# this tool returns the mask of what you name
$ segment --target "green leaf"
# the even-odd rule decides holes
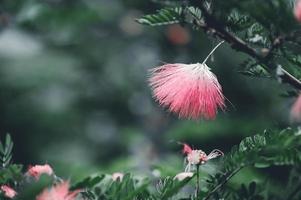
[[[241,141],[239,145],[234,146],[231,150],[229,154],[226,155],[224,159],[222,169],[221,167],[220,172],[210,177],[208,181],[209,185],[209,191],[213,190],[215,186],[226,181],[226,182],[236,173],[242,168],[246,166],[250,166],[262,168],[272,166],[296,166],[294,165],[300,166],[301,162],[301,154],[300,150],[301,146],[301,135],[297,134],[297,131],[290,129],[286,129],[282,131],[266,131],[262,134],[257,134],[253,136],[247,137]]]
[[[182,13],[183,9],[179,7],[175,8],[167,8],[159,10],[156,14],[151,14],[143,16],[142,18],[136,19],[137,22],[144,25],[157,26],[165,25],[174,24],[180,23],[182,19]]]
[[[10,135],[8,134],[7,133],[5,140],[5,141],[3,144],[0,140],[0,163],[2,168],[6,168],[10,165],[12,158],[13,142]]]
[[[81,181],[75,184],[75,185],[71,187],[71,190],[81,189],[88,188],[92,188],[99,183],[104,179],[105,175],[100,175],[102,176],[88,177]]]

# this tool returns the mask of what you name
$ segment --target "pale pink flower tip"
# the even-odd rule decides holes
[[[174,178],[174,180],[177,180],[182,181],[186,179],[186,178],[190,178],[193,177],[194,174],[191,172],[184,172],[177,174]]]
[[[301,95],[300,93],[297,99],[293,105],[290,112],[290,117],[291,121],[296,122],[301,122]]]
[[[183,151],[182,149],[183,154],[188,154],[192,152],[192,148],[188,145],[184,143],[183,146]]]
[[[17,194],[17,192],[13,189],[10,187],[6,185],[2,185],[1,187],[1,191],[3,192],[5,197],[10,198],[14,198]]]
[[[76,198],[76,197],[80,191],[81,190],[77,190],[70,192],[69,189],[69,182],[66,181],[66,182],[61,183],[49,189],[45,189],[41,194],[37,196],[36,200],[75,200]]]
[[[205,63],[187,64],[182,64],[178,63],[176,64],[168,64],[154,68],[151,72],[150,85],[153,90],[153,97],[162,105],[169,108],[170,111],[178,114],[180,118],[185,118],[197,120],[201,118],[208,119],[214,119],[216,116],[218,108],[225,109],[224,99],[225,99],[222,93],[222,89],[215,75],[211,72],[209,67]]]
[[[49,166],[51,165],[46,164],[44,165],[40,165],[30,166],[27,172],[27,175],[31,176],[37,179],[39,179],[39,177],[43,174],[48,174],[50,177],[53,173],[53,171],[51,167]]]
[[[121,181],[122,181],[122,180],[124,176],[124,174],[119,172],[115,172],[117,173],[113,173],[112,176],[112,180],[115,181],[119,181],[117,180]]]
[[[295,4],[294,11],[295,18],[300,22],[301,22],[301,0],[297,0]]]
[[[183,146],[183,153],[186,155],[187,165],[185,169],[185,172],[189,172],[190,170],[192,165],[199,165],[204,164],[209,160],[213,159],[217,157],[225,155],[223,153],[223,152],[217,149],[212,150],[208,156],[204,151],[196,149],[197,150],[194,150],[188,145],[184,143]]]

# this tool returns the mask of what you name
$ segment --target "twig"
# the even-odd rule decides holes
[[[223,181],[219,184],[210,192],[209,193],[203,200],[208,200],[212,194],[213,194],[223,186],[236,174],[245,166],[240,166],[240,167],[236,169],[223,180],[225,181]]]

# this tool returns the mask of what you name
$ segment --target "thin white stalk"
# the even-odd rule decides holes
[[[214,47],[214,48],[208,55],[202,63],[203,64],[205,64],[210,57],[220,45],[224,43],[224,41],[221,41],[221,42]]]

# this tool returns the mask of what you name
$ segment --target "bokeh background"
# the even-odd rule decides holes
[[[219,48],[208,63],[222,84],[224,93],[228,100],[226,112],[220,112],[215,121],[191,121],[179,119],[162,108],[153,100],[147,81],[149,74],[148,70],[165,62],[193,63],[202,61],[218,41],[210,39],[201,32],[177,25],[156,28],[143,26],[136,23],[135,18],[147,13],[152,13],[161,6],[150,1],[131,0],[1,0],[0,7],[0,134],[2,139],[7,132],[11,134],[15,142],[14,161],[25,165],[51,163],[58,175],[75,179],[94,172],[112,173],[118,171],[157,175],[161,173],[170,174],[178,172],[184,168],[181,147],[177,142],[186,142],[207,152],[217,148],[227,152],[245,136],[263,132],[265,129],[286,127],[289,123],[289,110],[293,100],[280,95],[286,92],[286,87],[273,80],[246,77],[238,73],[241,64],[246,57],[235,51],[225,44]],[[256,179],[263,181],[268,172],[247,170],[238,179]]]

